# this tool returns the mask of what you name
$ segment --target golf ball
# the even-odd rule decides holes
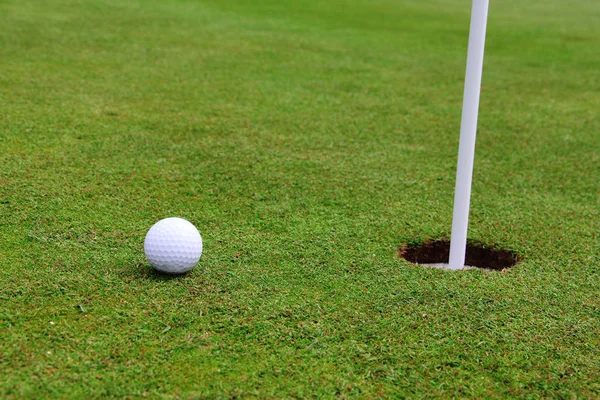
[[[200,233],[193,224],[186,220],[181,218],[166,218],[158,222],[152,226],[145,237],[144,246],[144,251],[147,258],[151,265],[157,270],[164,273],[173,274],[181,274],[186,272],[193,268],[200,259],[202,252],[202,239]]]

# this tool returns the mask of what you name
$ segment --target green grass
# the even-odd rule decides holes
[[[491,1],[469,236],[473,240],[517,251],[524,261],[504,273],[480,271],[449,272],[416,267],[397,257],[399,244],[449,236],[470,8],[469,0],[396,1],[392,0],[93,0],[0,0],[0,398],[225,398],[229,397],[300,398],[456,397],[600,398],[600,233],[599,215],[600,3],[587,0]],[[206,248],[199,265],[189,275],[171,279],[153,273],[142,252],[144,234],[154,222],[168,216],[183,216],[198,225]]]

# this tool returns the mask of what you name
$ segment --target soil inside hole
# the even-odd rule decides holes
[[[480,244],[467,243],[465,265],[491,270],[501,271],[515,266],[520,260],[519,256],[514,251],[488,248]],[[429,241],[421,244],[411,245],[406,244],[399,247],[399,252],[400,256],[410,262],[418,264],[429,264],[448,263],[450,246],[450,242],[446,240],[440,240],[438,241]]]

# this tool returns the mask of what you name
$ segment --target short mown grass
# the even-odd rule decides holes
[[[525,397],[600,398],[600,230],[599,217],[600,3],[585,0],[491,1],[469,234],[473,240],[514,251],[522,258],[520,264],[506,272],[474,271],[451,272],[417,267],[398,257],[398,245],[449,238],[470,10],[470,0],[396,1],[388,0],[92,0],[0,0],[0,398],[229,398]],[[143,237],[153,223],[170,215],[190,219],[203,234],[205,249],[199,265],[187,276],[172,278],[154,273],[143,256]]]

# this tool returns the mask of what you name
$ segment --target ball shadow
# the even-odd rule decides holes
[[[189,272],[181,274],[169,274],[160,272],[153,268],[150,264],[146,263],[139,262],[134,265],[133,272],[134,277],[139,279],[143,279],[155,281],[168,281],[186,278],[189,276]]]

